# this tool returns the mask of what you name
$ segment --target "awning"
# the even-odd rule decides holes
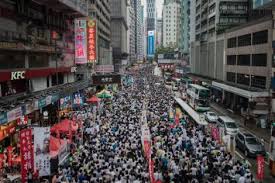
[[[184,110],[188,113],[190,117],[192,117],[195,122],[200,125],[208,125],[208,122],[204,119],[203,115],[198,113],[194,110],[185,102],[182,99],[175,97],[174,98],[176,101],[183,109]]]
[[[98,103],[100,100],[98,97],[94,96],[92,97],[88,99],[87,98],[87,102],[92,103]]]
[[[259,92],[246,90],[244,89],[239,88],[222,83],[217,83],[219,82],[212,81],[212,86],[214,86],[220,88],[224,90],[235,94],[252,100],[253,98],[262,97],[269,97],[269,93],[266,91]]]

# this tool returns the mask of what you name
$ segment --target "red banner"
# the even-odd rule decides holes
[[[257,179],[259,180],[263,180],[264,178],[264,157],[260,155],[258,156],[257,157]]]
[[[32,130],[30,129],[25,129],[20,131],[20,142],[21,160],[21,169],[22,183],[26,183],[27,181],[27,175],[29,171],[34,172],[34,159],[33,155],[32,136]]]
[[[3,167],[4,163],[4,154],[2,153],[0,153],[0,171]]]
[[[7,154],[8,166],[11,167],[12,165],[13,150],[13,147],[12,146],[8,146],[7,149]]]
[[[88,59],[88,63],[91,63],[96,62],[96,21],[94,20],[88,20],[87,27],[87,39],[88,45],[87,43],[88,47],[87,50]]]
[[[144,149],[145,157],[148,159],[150,159],[150,155],[151,151],[150,153],[151,147],[149,146],[151,146],[149,141],[145,140],[144,143]]]
[[[149,171],[150,181],[151,183],[155,183],[154,172],[154,163],[151,158],[150,156],[149,161]]]

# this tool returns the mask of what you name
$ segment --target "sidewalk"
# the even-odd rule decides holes
[[[270,136],[270,129],[268,128],[264,129],[260,128],[257,127],[255,123],[248,122],[246,126],[244,126],[244,118],[241,116],[233,113],[226,109],[222,106],[216,103],[211,103],[210,106],[213,109],[217,112],[218,112],[218,115],[225,115],[230,117],[236,121],[239,125],[242,128],[260,138],[264,139],[264,140],[266,144],[267,148],[269,148]]]

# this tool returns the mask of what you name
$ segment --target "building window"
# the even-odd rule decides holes
[[[249,86],[250,80],[250,79],[249,75],[241,74],[238,73],[237,76],[237,83],[240,84],[246,85]]]
[[[252,75],[251,78],[251,85],[252,87],[261,88],[263,89],[266,88],[266,77],[260,76],[256,76]]]
[[[262,31],[253,33],[253,45],[262,44],[267,43],[268,41],[268,30],[266,30]]]
[[[239,36],[238,39],[238,45],[239,47],[243,46],[247,46],[251,45],[251,34],[245,34],[247,35]]]
[[[237,46],[237,38],[235,37],[233,38],[228,39],[227,44],[227,48],[233,48]]]
[[[238,58],[237,65],[244,66],[250,66],[250,55],[238,55]]]
[[[267,54],[253,54],[252,57],[252,66],[267,66]]]
[[[236,55],[228,55],[227,58],[227,65],[236,65]]]
[[[43,54],[42,53],[38,54],[33,54],[29,55],[29,67],[31,68],[48,67],[49,65],[49,56],[47,54]]]
[[[14,54],[13,52],[8,52],[9,51],[5,52],[1,52],[0,55],[0,69],[12,69],[25,68],[25,55],[22,53],[18,53]]]
[[[236,74],[232,72],[227,72],[227,81],[232,82],[236,83],[235,82],[236,78],[235,76]]]

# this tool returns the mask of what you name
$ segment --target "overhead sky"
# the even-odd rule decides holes
[[[162,11],[163,3],[164,0],[156,0],[157,14],[157,15],[159,19],[162,15]],[[142,4],[143,6],[144,4],[145,10],[146,10],[146,0],[141,0]],[[145,12],[144,10],[145,15],[146,17],[146,11]]]

